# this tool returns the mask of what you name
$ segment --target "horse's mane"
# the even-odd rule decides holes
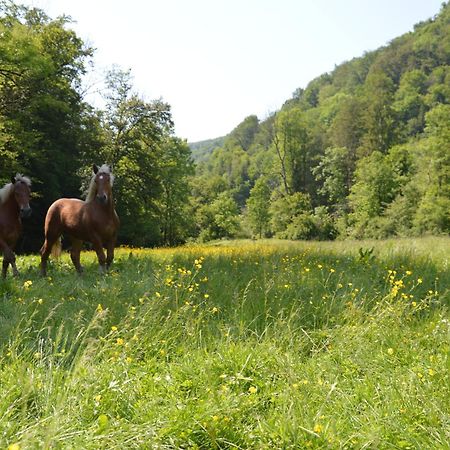
[[[94,174],[91,179],[87,193],[86,198],[86,202],[90,202],[94,200],[95,198],[96,191],[95,184],[95,180],[96,174]],[[99,168],[98,173],[106,173],[110,175],[110,181],[112,187],[113,185],[114,180],[114,176],[112,173],[110,167],[106,164],[104,164]]]
[[[4,187],[0,189],[0,204],[1,204],[5,203],[12,193],[13,191],[13,187],[14,187],[13,183],[7,183]],[[29,178],[17,173],[15,177],[15,181],[21,181],[25,183],[29,186],[31,186],[31,181]]]

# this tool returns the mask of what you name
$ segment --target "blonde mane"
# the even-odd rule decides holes
[[[90,202],[94,200],[95,198],[96,191],[95,180],[96,174],[93,174],[88,189],[86,197],[86,202]],[[114,180],[114,176],[112,173],[110,167],[106,164],[104,164],[99,168],[98,173],[106,173],[110,175],[110,180],[111,186],[112,188]]]
[[[2,204],[6,202],[12,193],[14,189],[14,187],[13,183],[7,183],[4,187],[0,189],[0,204]],[[29,178],[17,173],[15,177],[15,181],[21,181],[25,183],[29,186],[31,186],[31,181]]]

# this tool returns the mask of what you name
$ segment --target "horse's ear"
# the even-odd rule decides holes
[[[93,168],[94,174],[97,174],[98,170],[99,170],[96,164],[93,164]]]
[[[15,184],[16,180],[16,177],[13,175],[11,178],[11,183],[14,184]]]

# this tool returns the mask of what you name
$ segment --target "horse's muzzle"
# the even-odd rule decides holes
[[[27,218],[31,216],[32,210],[28,205],[27,207],[21,208],[20,211],[20,217],[23,218]]]
[[[105,194],[101,195],[96,196],[96,200],[100,203],[104,205],[105,204],[107,203],[107,195]]]

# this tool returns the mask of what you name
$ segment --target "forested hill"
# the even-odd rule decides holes
[[[211,153],[217,148],[222,147],[225,141],[225,137],[218,137],[218,138],[201,141],[189,143],[189,145],[194,161],[202,161],[208,158]]]
[[[417,24],[413,31],[396,38],[386,46],[345,63],[311,81],[305,89],[298,89],[279,111],[261,123],[256,116],[249,116],[227,136],[222,146],[216,149],[198,165],[194,188],[197,215],[201,235],[206,239],[251,232],[256,235],[272,235],[288,238],[332,238],[336,236],[377,237],[431,233],[448,233],[450,229],[449,168],[450,148],[450,8],[447,2],[436,17]],[[235,219],[236,214],[243,214],[240,221]]]

